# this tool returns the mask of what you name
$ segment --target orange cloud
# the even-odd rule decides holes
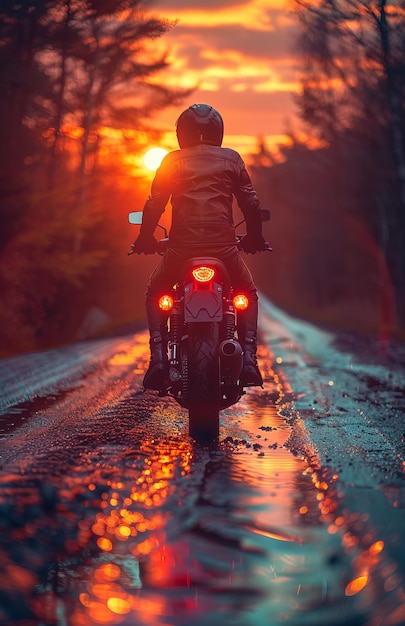
[[[167,85],[197,88],[190,100],[197,102],[207,102],[218,108],[224,116],[226,133],[232,135],[256,137],[260,135],[275,136],[283,135],[290,121],[295,119],[295,107],[292,95],[298,87],[292,48],[297,28],[288,5],[289,0],[206,0],[199,5],[191,0],[155,0],[154,11],[161,17],[177,21],[177,25],[158,42],[153,42],[154,48],[158,44],[169,51],[170,69],[165,71],[162,77]],[[180,111],[168,109],[159,120],[159,126],[173,125]]]
[[[267,30],[272,27],[268,13],[268,9],[283,8],[285,4],[283,0],[253,0],[248,2],[234,3],[225,3],[225,6],[221,6],[222,2],[217,2],[214,9],[206,3],[199,5],[188,3],[182,3],[185,7],[179,11],[179,18],[181,25],[189,27],[201,26],[202,24],[206,27],[212,27],[247,24],[253,24],[256,30]],[[166,8],[171,3],[165,3]]]

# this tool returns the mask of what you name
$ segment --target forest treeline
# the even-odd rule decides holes
[[[272,275],[256,267],[261,286],[272,283],[266,290],[283,306],[298,315],[349,329],[376,331],[384,337],[395,331],[403,336],[405,326],[405,3],[382,0],[321,0],[317,3],[296,0],[295,6],[300,32],[296,45],[296,55],[301,87],[296,99],[299,113],[316,148],[312,149],[292,135],[290,147],[282,148],[284,163],[275,163],[264,145],[255,158],[253,172],[259,190],[267,205],[273,208],[273,221],[267,230],[274,243],[274,257],[268,261]]]
[[[185,103],[190,93],[165,87],[164,76],[168,56],[159,54],[153,43],[175,25],[144,12],[148,2],[109,0],[3,0],[0,7],[0,355],[41,349],[107,332],[114,333],[145,323],[143,300],[146,280],[157,259],[126,256],[127,248],[136,235],[127,224],[127,210],[142,208],[151,181],[131,164],[146,140],[158,142],[159,134],[148,124],[165,106]],[[296,0],[296,12],[300,33],[297,49],[301,89],[295,100],[312,144],[291,134],[291,144],[281,149],[281,162],[263,146],[251,159],[249,168],[264,205],[272,209],[272,220],[264,229],[274,248],[273,254],[248,257],[261,290],[289,311],[315,321],[385,333],[405,328],[405,185],[404,128],[405,49],[403,43],[405,12],[403,1],[390,6],[384,1],[322,0],[315,5]]]
[[[81,336],[81,327],[89,311],[112,325],[115,318],[126,317],[130,304],[120,310],[118,288],[126,245],[126,216],[129,208],[138,208],[146,191],[142,179],[133,172],[130,159],[140,151],[140,143],[146,131],[150,141],[159,140],[147,123],[163,107],[181,102],[188,92],[166,88],[159,77],[168,65],[166,54],[158,54],[155,41],[174,25],[145,12],[148,3],[137,0],[2,0],[0,7],[0,189],[1,215],[0,244],[0,353],[5,354],[57,345]]]

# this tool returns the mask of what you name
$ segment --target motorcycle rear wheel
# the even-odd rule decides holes
[[[189,369],[189,433],[192,438],[201,443],[210,443],[219,437],[219,408],[220,400],[219,357],[218,353],[219,339],[219,325],[213,322],[189,324],[189,335],[188,347]]]

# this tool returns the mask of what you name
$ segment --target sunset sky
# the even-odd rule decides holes
[[[171,68],[163,73],[165,84],[184,87],[199,86],[185,106],[194,102],[210,103],[223,113],[225,124],[225,144],[247,153],[254,147],[258,136],[266,136],[269,147],[281,140],[287,130],[300,128],[292,95],[297,88],[295,63],[292,48],[297,31],[296,21],[288,6],[288,0],[207,0],[197,3],[190,0],[157,0],[152,4],[155,15],[179,22],[158,43],[169,48]],[[171,129],[180,111],[178,107],[165,110],[157,121],[161,127]]]

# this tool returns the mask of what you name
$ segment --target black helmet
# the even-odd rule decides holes
[[[219,112],[211,106],[206,104],[193,104],[180,115],[176,123],[176,133],[180,148],[185,148],[193,146],[199,143],[204,143],[221,146],[224,132],[224,125],[223,120]]]

